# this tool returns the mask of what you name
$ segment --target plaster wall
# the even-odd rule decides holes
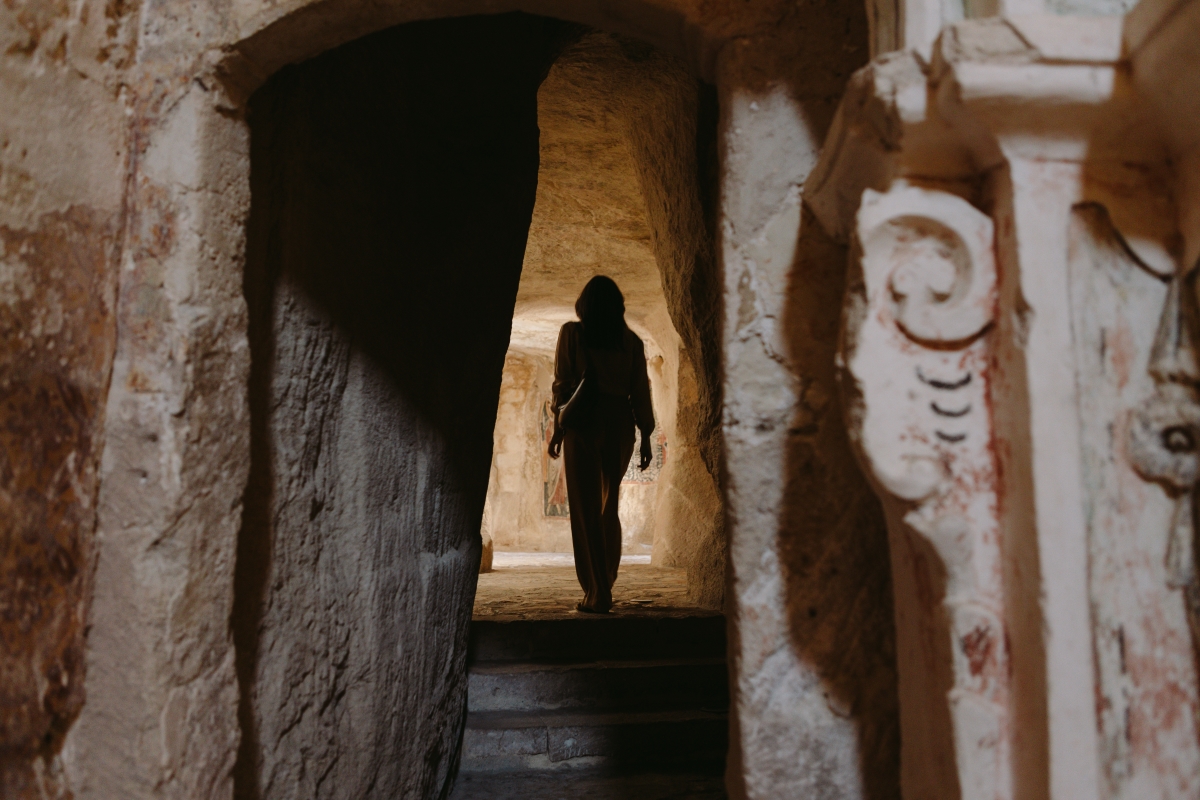
[[[70,14],[47,4],[0,11],[0,610],[0,797],[22,797],[63,790],[60,753],[64,737],[84,705],[84,653],[95,552],[95,534],[107,395],[116,341],[117,270],[127,222],[124,205],[127,129],[117,97],[126,28],[116,24],[107,31],[97,3],[81,3]]]
[[[545,354],[509,350],[505,360],[494,437],[494,446],[482,529],[485,537],[490,536],[497,551],[572,553],[570,525],[567,517],[546,515],[545,510],[543,458],[545,449],[542,428],[543,407],[550,395],[553,361]]]

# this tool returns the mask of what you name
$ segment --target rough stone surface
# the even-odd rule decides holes
[[[0,797],[60,796],[66,790],[60,754],[64,739],[85,701],[85,646],[95,554],[96,511],[105,423],[105,408],[117,332],[115,316],[117,269],[125,229],[122,202],[127,152],[123,108],[116,93],[127,18],[116,12],[105,22],[101,3],[85,2],[70,7],[56,2],[0,5]]]
[[[84,701],[84,630],[93,559],[98,457],[103,437],[98,427],[116,338],[113,324],[116,225],[85,208],[72,206],[63,213],[46,213],[33,230],[0,227],[0,416],[7,422],[0,427],[0,586],[0,788],[5,797],[30,796],[39,782],[57,783],[56,777],[36,774],[54,770],[50,763],[29,763],[36,757],[51,763]]]
[[[854,7],[829,8],[826,14],[807,16],[787,77],[774,78],[783,55],[769,39],[738,41],[722,52],[722,148],[721,234],[724,269],[724,451],[731,562],[730,595],[734,746],[727,775],[730,797],[893,798],[898,796],[898,750],[894,640],[886,535],[882,513],[854,458],[838,403],[835,363],[847,251],[829,238],[801,204],[800,187],[812,168],[846,80],[866,57],[865,22]],[[830,40],[851,40],[836,50],[824,49]]]
[[[375,35],[280,75],[251,102],[253,176],[247,287],[251,316],[252,467],[240,544],[234,624],[242,689],[242,746],[234,783],[239,797],[322,796],[353,798],[438,795],[449,782],[465,697],[466,610],[480,557],[479,531],[499,379],[537,177],[536,89],[553,57],[562,26],[536,18],[506,17],[420,24]]]

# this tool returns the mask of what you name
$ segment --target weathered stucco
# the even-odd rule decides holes
[[[43,781],[57,785],[55,757],[66,732],[83,705],[83,646],[92,569],[98,458],[103,439],[99,423],[116,334],[112,322],[117,219],[103,218],[85,207],[71,206],[65,213],[47,212],[33,230],[0,227],[0,342],[0,412],[7,421],[0,429],[0,512],[5,528],[0,557],[4,578],[0,592],[0,754],[0,793],[22,797]]]
[[[99,461],[104,448],[104,410],[117,334],[115,316],[117,266],[124,229],[125,121],[117,99],[118,67],[113,62],[125,30],[119,17],[104,21],[100,4],[84,3],[72,8],[47,3],[0,9],[0,233],[0,576],[0,795],[17,798],[64,791],[60,753],[63,740],[84,703],[84,652],[94,560]]]
[[[545,483],[544,408],[551,391],[553,361],[546,353],[515,350],[510,347],[505,359],[494,432],[492,460],[482,526],[485,541],[490,538],[497,551],[572,553],[571,530],[568,516],[546,515]]]

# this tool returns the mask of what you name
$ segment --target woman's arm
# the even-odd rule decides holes
[[[560,330],[555,353],[554,378],[552,386],[552,411],[557,420],[557,411],[569,400],[576,386],[574,334],[575,325],[571,323],[565,323]]]
[[[575,387],[575,365],[574,360],[575,350],[573,343],[575,326],[570,323],[562,325],[556,347],[554,377],[552,386],[551,413],[553,421],[553,433],[548,448],[548,453],[552,459],[559,457],[565,432],[559,427],[558,412],[561,406],[568,401]]]
[[[632,354],[631,377],[631,392],[630,397],[636,425],[641,433],[641,444],[639,458],[639,469],[644,470],[648,467],[652,459],[651,435],[655,427],[655,422],[644,346],[640,339],[635,336],[636,345]]]

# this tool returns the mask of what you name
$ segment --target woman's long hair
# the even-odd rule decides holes
[[[575,310],[582,323],[585,343],[587,347],[597,349],[621,349],[626,328],[624,317],[625,308],[623,296],[615,282],[607,276],[597,275],[586,284],[575,305]]]

